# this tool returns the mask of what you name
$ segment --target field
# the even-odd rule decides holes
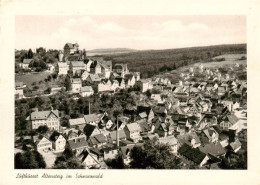
[[[52,74],[44,70],[44,72],[34,73],[16,74],[15,75],[15,82],[23,82],[26,87],[27,87],[24,92],[25,96],[31,96],[31,91],[29,90],[36,90],[40,92],[46,91],[48,87],[59,86],[63,84],[63,79],[55,79],[55,80],[51,78],[49,81],[44,81]]]
[[[213,60],[222,58],[226,58],[224,59],[228,61],[234,60],[238,60],[242,57],[244,57],[242,56],[246,57],[246,54],[223,54],[225,55],[221,55],[213,58]]]
[[[37,84],[39,84],[40,81],[43,81],[44,83],[44,79],[46,79],[50,73],[46,72],[41,72],[39,73],[32,73],[20,74],[16,74],[15,77],[15,82],[23,82],[26,86],[30,88],[34,82]]]
[[[221,61],[219,62],[215,61],[204,63],[205,62],[200,62],[182,67],[178,68],[177,70],[173,70],[166,73],[161,73],[158,75],[156,76],[161,77],[166,77],[170,79],[173,83],[177,83],[180,79],[180,74],[184,72],[187,72],[191,67],[195,69],[199,67],[201,64],[205,67],[204,68],[214,69],[219,68],[224,68],[229,69],[227,68],[233,67],[237,64],[241,65],[244,67],[248,66],[247,65],[247,60],[238,60],[243,56],[247,57],[246,56],[246,54],[227,54],[225,55],[221,55],[213,58],[213,60],[217,58],[225,58],[225,61]],[[241,73],[243,71],[239,70],[235,72]],[[227,72],[230,73],[231,71]],[[233,70],[232,72],[234,72]]]

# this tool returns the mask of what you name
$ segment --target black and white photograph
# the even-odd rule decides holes
[[[42,168],[63,169],[247,169],[247,73],[246,16],[240,16],[112,16],[39,16],[28,15],[15,17],[15,158],[15,169],[37,169]]]
[[[1,166],[0,185],[44,185],[48,184],[103,185],[130,185],[134,184],[165,185],[259,185],[260,179],[259,110],[260,96],[260,2],[256,0],[211,0],[182,0],[143,1],[137,0],[128,1],[122,0],[65,0],[61,1],[55,0],[0,0],[0,149],[0,162]]]

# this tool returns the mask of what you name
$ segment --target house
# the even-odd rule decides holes
[[[123,78],[124,78],[125,74],[128,74],[129,72],[128,67],[127,69],[127,64],[115,64],[115,65],[113,69],[114,72],[118,74]]]
[[[121,89],[125,89],[126,87],[126,85],[124,79],[120,77],[115,78],[116,81],[118,81],[118,86],[119,84],[118,88]]]
[[[211,128],[205,129],[204,128],[203,133],[207,138],[208,139],[207,143],[214,143],[218,142],[219,138],[219,135],[217,131],[212,127],[209,127]]]
[[[90,73],[95,74],[101,74],[101,64],[100,66],[99,62],[95,61],[91,63],[90,68]]]
[[[97,126],[98,122],[99,124],[100,119],[100,115],[96,114],[91,114],[87,115],[84,115],[84,120],[85,118],[86,123],[92,125]]]
[[[98,92],[102,92],[114,90],[111,88],[112,85],[110,80],[106,81],[108,82],[102,82],[98,84]]]
[[[153,85],[151,81],[146,79],[147,80],[142,79],[141,80],[137,82],[137,83],[141,90],[142,93],[143,91],[143,93],[147,91],[148,90],[152,89],[153,87]]]
[[[136,143],[141,140],[141,138],[140,134],[141,130],[140,126],[136,123],[129,123],[131,124],[127,124],[124,128],[124,131],[126,135],[127,139],[129,139],[135,142]]]
[[[95,135],[101,134],[101,132],[99,128],[95,126],[90,124],[86,124],[84,128],[84,131],[87,137],[88,138]]]
[[[210,157],[211,155],[215,157],[222,157],[220,156],[224,157],[226,153],[226,151],[222,146],[220,143],[221,142],[216,142],[218,143],[209,143],[207,144],[203,147],[199,147],[199,148],[201,151],[202,152],[206,154]]]
[[[58,134],[60,135],[54,137],[53,144],[53,149],[56,151],[63,152],[65,149],[66,144],[66,140],[64,136],[62,134]]]
[[[173,136],[168,136],[166,137],[162,137],[158,139],[158,142],[162,144],[164,144],[170,146],[170,151],[173,153],[177,153],[178,149],[178,140]]]
[[[98,125],[99,125],[99,128],[106,128],[107,130],[111,129],[114,123],[113,123],[111,119],[108,119],[110,118],[106,115],[104,116],[103,116]]]
[[[88,145],[87,141],[83,138],[76,138],[74,139],[68,140],[69,147],[70,147],[73,152],[74,152],[76,157],[80,155],[83,151],[87,149]]]
[[[64,47],[64,56],[67,56],[78,52],[78,47],[80,46],[76,43],[74,44],[70,43],[66,43]]]
[[[134,75],[132,74],[126,74],[124,77],[126,86],[129,87],[133,87],[134,86],[136,81]]]
[[[227,145],[228,149],[229,149],[234,152],[236,153],[240,150],[242,145],[240,141],[238,140],[240,139],[235,139],[235,141],[229,143],[228,147]]]
[[[81,87],[80,94],[82,97],[88,97],[94,94],[94,91],[92,87],[90,86],[83,86],[85,87]]]
[[[109,79],[112,71],[112,61],[103,61],[101,62],[100,60],[101,72],[105,77],[107,79]]]
[[[135,72],[133,73],[136,81],[139,81],[140,79],[140,72]]]
[[[106,147],[101,149],[101,151],[102,151],[104,156],[104,160],[115,159],[118,154],[119,153],[117,148],[110,146],[112,147]]]
[[[131,151],[135,146],[140,147],[144,144],[138,143],[136,144],[131,144],[124,146],[120,147],[120,151],[122,155],[124,164],[127,165],[129,165],[130,161],[131,163],[130,153]]]
[[[82,71],[85,71],[85,65],[83,61],[71,61],[70,64],[70,71],[74,74],[72,75],[76,75],[76,74],[80,76],[82,76],[80,75],[84,72]]]
[[[166,124],[165,123],[161,123],[156,131],[160,138],[161,137],[166,137],[167,135],[167,131]]]
[[[31,115],[26,119],[31,123],[31,127],[32,129],[36,129],[40,126],[46,125],[50,130],[54,130],[59,131],[60,123],[59,111],[58,110],[42,111],[38,111],[38,108],[36,111],[31,113]]]
[[[16,90],[25,88],[27,86],[22,83],[24,82],[15,82],[15,88]]]
[[[86,81],[87,79],[90,74],[88,71],[84,71],[81,76],[81,78],[84,82],[85,79]]]
[[[99,83],[101,80],[100,76],[97,74],[90,74],[87,78],[86,80],[91,83]]]
[[[161,94],[159,93],[157,94],[151,94],[151,100],[153,100],[157,102],[158,103],[163,103],[164,102],[162,98],[161,99]]]
[[[15,99],[20,99],[24,98],[24,96],[23,89],[15,89]]]
[[[23,59],[23,61],[21,65],[22,68],[25,69],[29,69],[29,67],[30,63],[34,60],[32,59]]]
[[[178,142],[181,144],[179,145],[187,144],[193,148],[199,148],[197,147],[201,146],[201,142],[199,137],[198,136],[195,132],[190,132],[192,133],[187,133],[180,135],[177,136]]]
[[[87,124],[84,118],[77,118],[73,119],[69,119],[69,127],[71,128],[75,128],[81,130],[83,130],[86,124]]]
[[[67,134],[68,136],[68,140],[79,139],[85,139],[86,141],[86,135],[84,133],[80,132],[79,133],[76,129],[76,131],[72,131]]]
[[[227,130],[238,122],[240,120],[233,114],[231,115],[227,115],[227,117],[220,123],[220,127],[224,130]]]
[[[114,131],[110,132],[108,137],[109,139],[112,143],[116,143],[117,139],[117,131]],[[125,130],[118,130],[118,139],[121,140],[126,140],[126,135],[124,131]]]
[[[148,121],[138,120],[137,122],[139,125],[141,129],[140,135],[141,134],[142,135],[145,135],[149,133],[151,129],[147,122]]]
[[[91,136],[88,140],[89,145],[92,147],[98,148],[106,144],[107,142],[107,138],[102,134],[99,134]]]
[[[80,93],[81,87],[82,87],[82,83],[80,78],[71,78],[71,89],[72,93]]]
[[[187,144],[186,143],[182,145],[178,150],[178,154],[188,161],[192,163],[193,164],[199,165],[199,167],[201,167],[206,164],[209,159],[209,158],[206,154],[202,152],[198,149],[197,148],[193,148]]]
[[[85,167],[86,168],[95,168],[100,165],[99,164],[98,156],[94,153],[89,150],[86,150],[82,152],[79,156],[81,162]]]
[[[42,152],[47,152],[52,150],[52,143],[48,138],[44,137],[41,139],[39,139],[38,142],[37,140],[35,144],[36,144],[37,151],[41,153]]]

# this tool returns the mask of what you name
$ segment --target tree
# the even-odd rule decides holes
[[[36,151],[33,151],[35,158],[38,163],[38,167],[41,168],[46,168],[46,163],[43,157],[39,152],[35,150]]]
[[[70,78],[69,75],[67,75],[64,82],[64,85],[66,89],[66,91],[69,91],[71,86]]]
[[[66,161],[65,161],[61,158],[59,158],[59,162],[58,162],[54,164],[53,169],[84,169],[84,166],[75,158],[70,159]]]
[[[178,169],[179,167],[180,162],[178,158],[170,152],[170,147],[167,145],[161,144],[156,141],[155,139],[151,141],[145,141],[144,145],[142,146],[136,146],[131,150],[130,155],[130,156],[132,160],[130,163],[130,168],[144,169],[148,168],[159,169]]]
[[[55,138],[59,136],[61,134],[55,130],[55,132],[54,130],[49,139],[53,141],[55,141]]]
[[[105,161],[105,162],[109,168],[116,169],[124,169],[125,167],[122,155],[118,154],[114,159],[109,159]]]
[[[27,56],[28,54],[28,59],[32,59],[33,57],[33,53],[31,49],[30,48],[28,52]]]
[[[46,125],[42,125],[38,127],[37,131],[38,133],[45,134],[49,129]]]
[[[14,166],[15,164],[15,169],[23,169],[23,163],[24,159],[22,153],[17,153],[15,156],[15,160],[14,164],[15,162]]]
[[[73,157],[73,152],[69,146],[66,146],[66,147],[62,155],[64,158],[65,159],[67,160]]]

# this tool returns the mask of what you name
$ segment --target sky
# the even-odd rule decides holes
[[[180,16],[145,16],[141,15],[129,16],[42,16],[20,15],[15,17],[15,45],[16,49],[26,49],[40,47],[44,47],[47,49],[62,49],[67,42],[78,43],[80,49],[93,50],[91,49],[114,48],[128,48],[141,50],[152,49],[165,49],[225,44],[229,44],[246,43],[246,16],[234,15],[202,15],[200,16],[196,15],[192,16],[188,15]]]

